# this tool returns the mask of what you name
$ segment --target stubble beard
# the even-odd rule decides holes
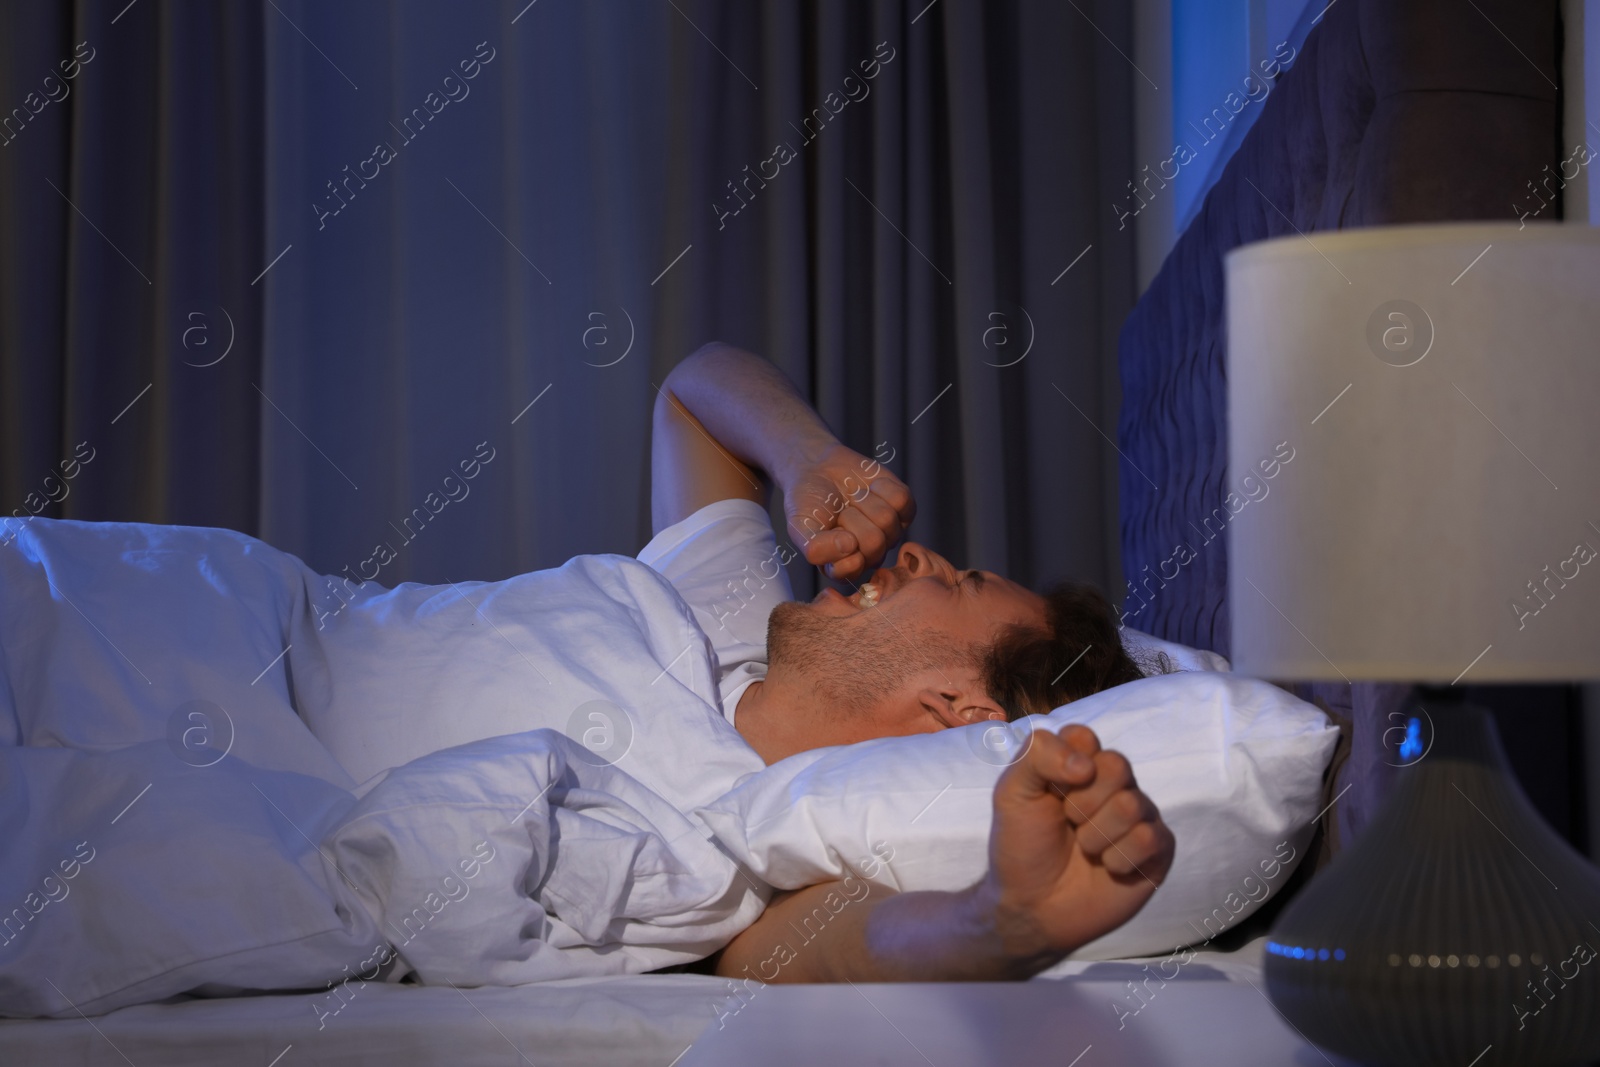
[[[821,615],[808,605],[791,601],[774,606],[768,621],[767,647],[769,666],[810,684],[820,714],[832,718],[863,716],[885,698],[900,691],[914,674],[952,666],[963,654],[948,638],[938,634],[912,634],[886,617],[861,619]]]

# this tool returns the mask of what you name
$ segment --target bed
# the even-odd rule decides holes
[[[363,984],[333,1009],[323,993],[168,1000],[84,1018],[0,1022],[0,1061],[25,1064],[346,1063],[715,1064],[818,1061],[946,1064],[1014,1061],[1028,1050],[1049,1050],[1052,1063],[1241,1061],[1325,1062],[1272,1012],[1260,989],[1261,932],[1271,910],[1167,972],[1156,958],[1067,962],[1023,987],[895,986],[760,989],[688,972],[570,979],[503,988]],[[1555,4],[1480,0],[1478,15],[1435,0],[1344,0],[1329,7],[1121,335],[1123,570],[1137,583],[1156,570],[1192,516],[1207,513],[1225,483],[1226,431],[1222,341],[1222,255],[1241,243],[1283,233],[1407,221],[1499,217],[1556,152],[1559,123],[1553,77],[1557,26]],[[1300,688],[1342,724],[1344,739],[1324,784],[1319,853],[1324,859],[1360,828],[1384,793],[1386,715],[1407,698],[1401,686]],[[1127,621],[1157,637],[1227,655],[1226,542],[1220,538]],[[1508,48],[1501,28],[1514,36],[1527,64]]]
[[[1123,327],[1119,358],[1123,397],[1117,437],[1123,454],[1120,482],[1123,569],[1130,581],[1126,623],[1188,645],[1230,654],[1227,538],[1196,529],[1228,491],[1223,256],[1240,244],[1290,234],[1414,222],[1517,218],[1515,204],[1560,154],[1560,21],[1554,0],[1500,0],[1462,5],[1444,0],[1343,0],[1327,6],[1301,52]],[[1348,744],[1340,754],[1332,796],[1342,797],[1324,819],[1323,859],[1331,857],[1370,820],[1397,770],[1384,741],[1412,690],[1398,684],[1308,684],[1284,683],[1347,724]],[[1186,541],[1199,556],[1168,581],[1160,577],[1163,563]]]
[[[434,987],[372,986],[319,1031],[311,995],[196,1000],[128,1008],[94,1020],[0,1023],[0,1047],[8,1064],[160,1064],[166,1067],[205,1067],[219,1063],[282,1067],[303,1064],[526,1064],[580,1067],[741,1067],[753,1063],[799,1067],[824,1062],[953,1067],[1030,1062],[1070,1063],[1088,1045],[1096,1046],[1080,1061],[1231,1066],[1240,1062],[1324,1062],[1277,1017],[1259,991],[1260,938],[1232,952],[1200,951],[1171,981],[1150,981],[1149,961],[1076,963],[1019,991],[1007,985],[768,987],[746,1001],[723,980],[692,974],[648,975],[462,991]],[[1149,990],[1144,1009],[1120,1027],[1113,1005],[1130,1001],[1129,982]],[[1211,1040],[1196,1038],[1210,1025]]]

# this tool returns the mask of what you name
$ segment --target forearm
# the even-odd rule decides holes
[[[855,884],[867,892],[848,895],[838,883],[811,887],[776,900],[756,923],[724,951],[716,967],[718,975],[755,978],[768,982],[836,982],[973,981],[1027,978],[1061,958],[1062,953],[1039,950],[1035,934],[1004,918],[984,883],[962,892],[918,892],[895,894],[861,881]]]
[[[775,897],[756,921],[729,944],[717,959],[716,974],[765,981],[928,981],[1018,979],[1031,976],[1134,917],[1167,875],[1174,855],[1174,839],[1151,801],[1138,789],[1126,757],[1101,749],[1093,731],[1074,723],[1060,732],[1038,729],[1021,757],[1006,768],[995,786],[988,872],[976,885],[960,892],[887,893],[856,875]]]
[[[702,347],[675,367],[663,384],[663,389],[683,405],[719,445],[743,463],[758,469],[780,487],[788,484],[797,471],[815,462],[839,441],[782,372],[764,359],[732,346],[714,343]]]

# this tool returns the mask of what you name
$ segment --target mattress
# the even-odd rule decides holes
[[[1079,1067],[1110,1063],[1164,1064],[1168,1049],[1185,1049],[1183,1063],[1236,1062],[1245,1046],[1274,1062],[1322,1062],[1322,1057],[1290,1031],[1265,1001],[1260,975],[1264,938],[1231,952],[1197,951],[1190,960],[1066,961],[1028,983],[754,987],[694,974],[654,974],[565,980],[518,987],[465,989],[372,983],[353,985],[347,1003],[330,1015],[320,994],[282,994],[221,998],[176,998],[82,1020],[0,1020],[0,1064],[190,1066],[226,1063],[280,1067],[371,1064],[532,1064],[541,1067],[661,1067],[747,1063],[752,1048],[762,1049],[762,1063],[805,1062],[801,1045],[777,1032],[784,1025],[843,1038],[844,1014],[823,1002],[846,995],[883,1024],[882,1032],[835,1046],[836,1062],[926,1062],[897,1032],[895,1018],[938,1067],[968,1067],[985,1057],[931,1036],[916,1014],[932,1012],[967,1030],[967,1042],[989,1048],[997,1062],[1010,1062],[1005,1040],[1054,1041],[1051,1061],[1066,1065],[1080,1050],[1047,1028],[1030,1034],[1018,1019],[984,1024],[989,1000],[1023,1019],[1058,1015],[1100,1050]],[[965,1023],[948,1009],[950,998],[969,1007]],[[861,1044],[880,1038],[887,1042],[882,1057]]]

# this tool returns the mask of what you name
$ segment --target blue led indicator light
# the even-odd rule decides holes
[[[1401,759],[1408,762],[1420,756],[1424,748],[1421,736],[1421,721],[1413,716],[1406,724],[1405,737],[1399,747],[1399,755]]]

